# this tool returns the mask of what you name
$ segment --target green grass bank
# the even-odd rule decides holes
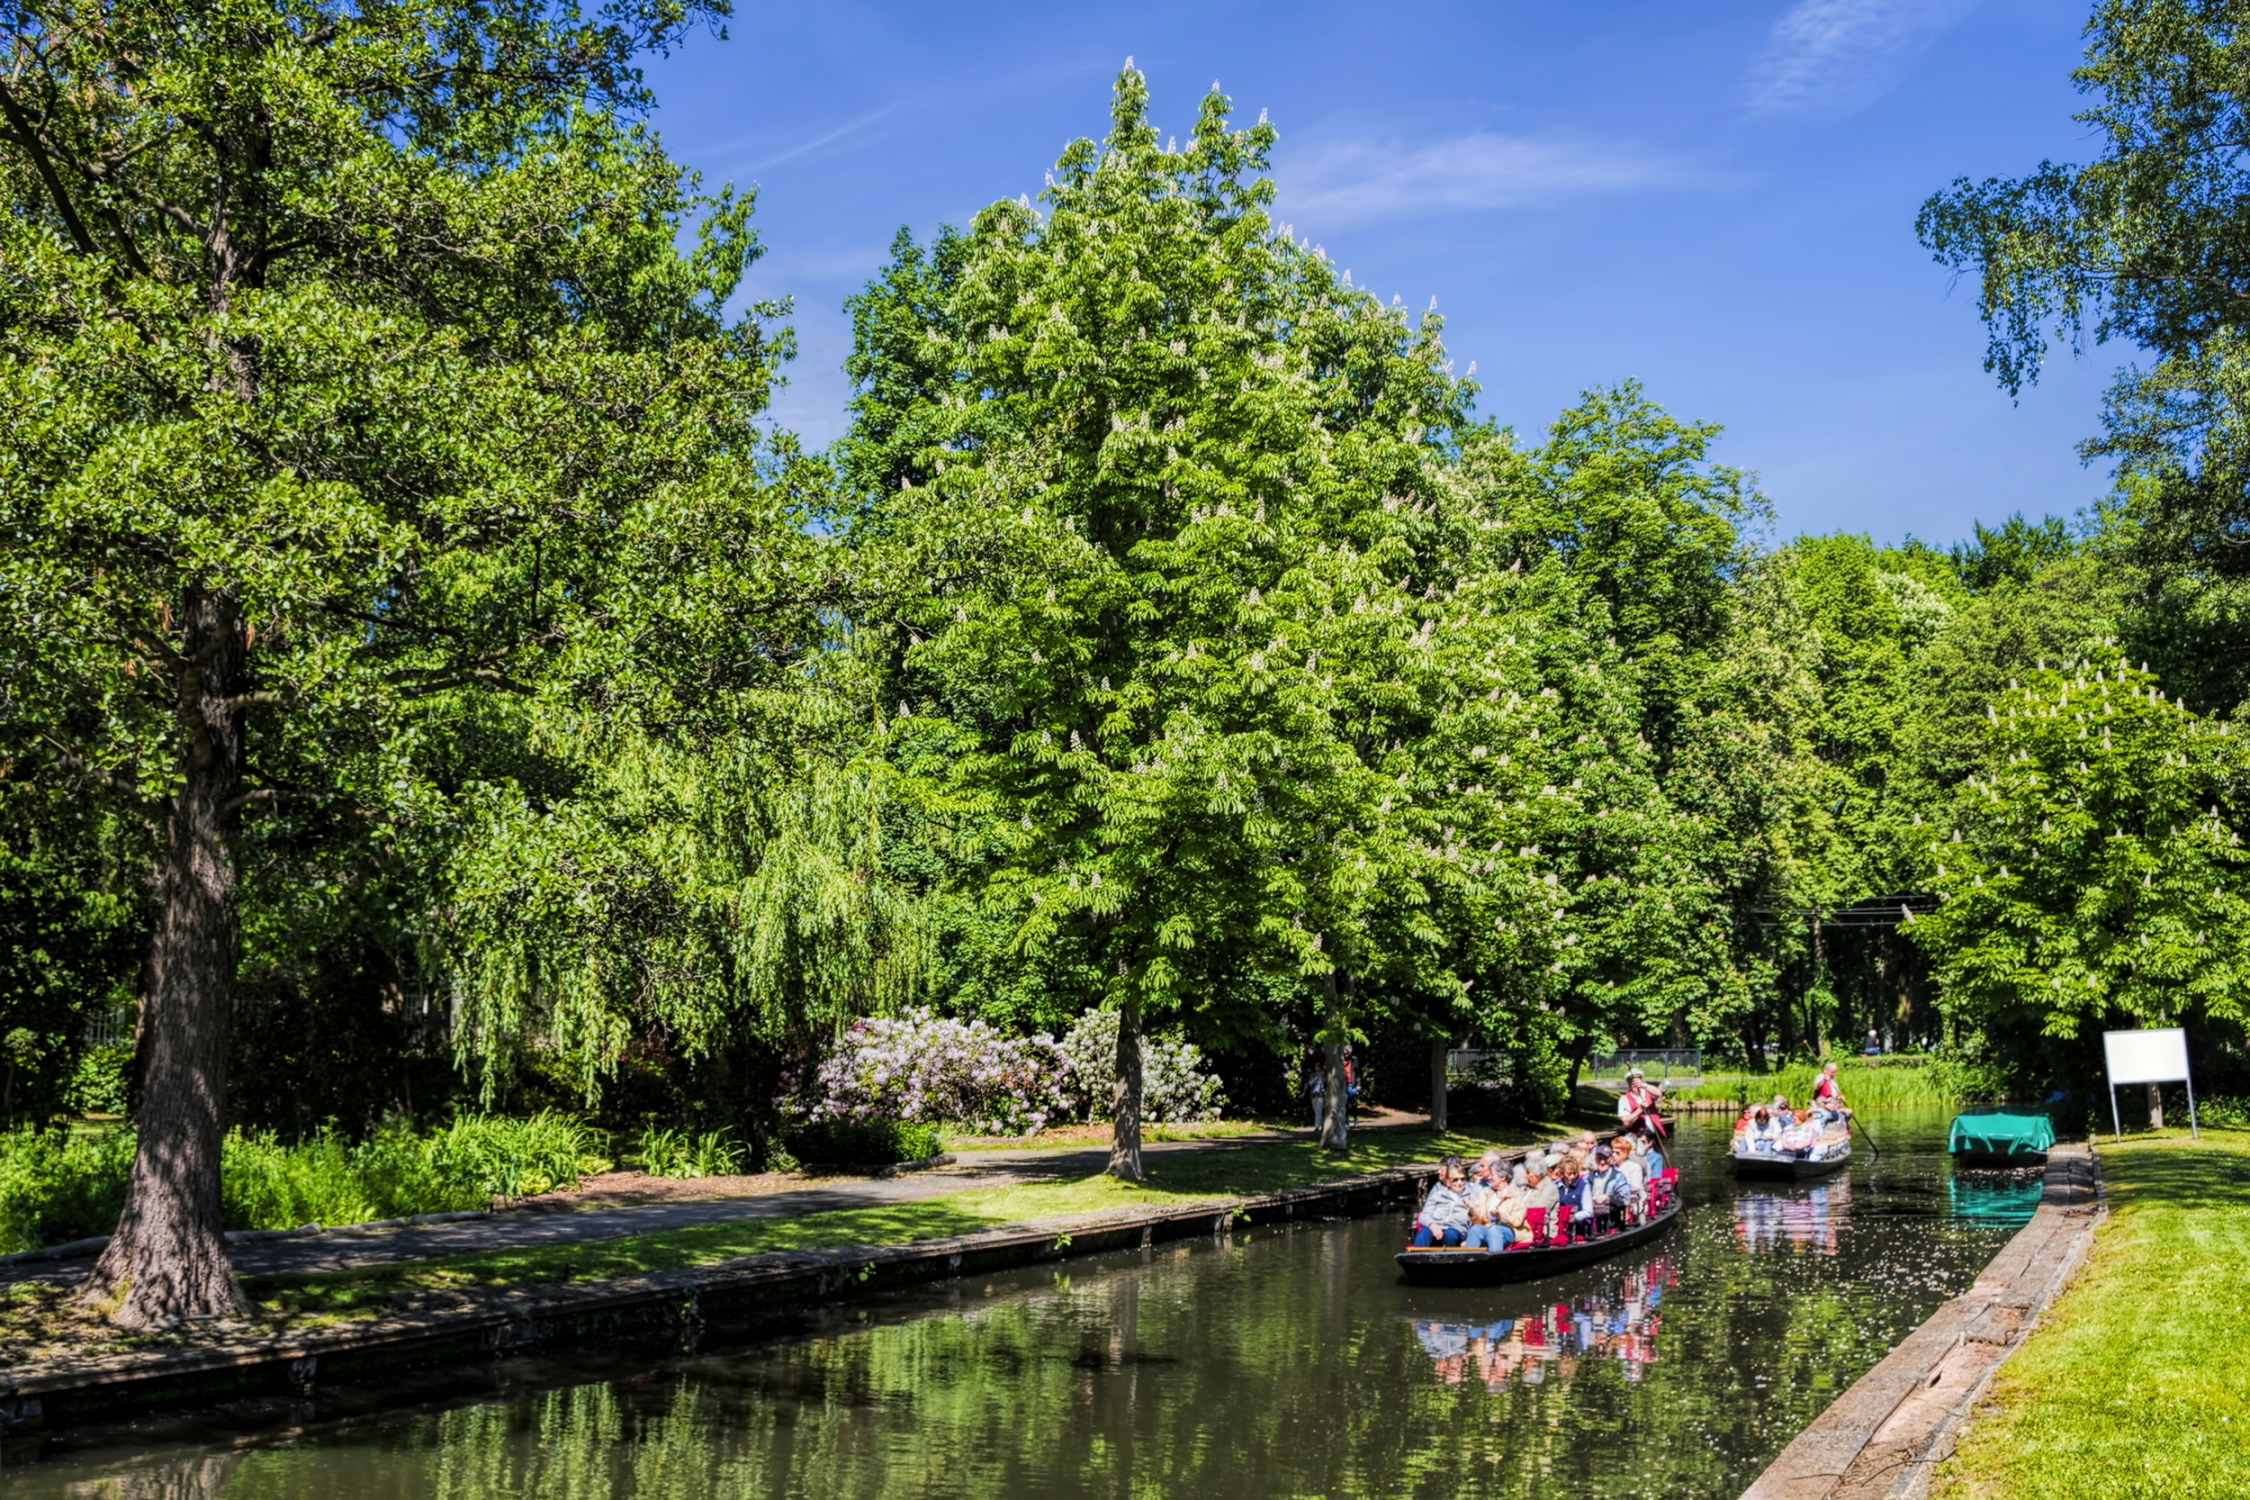
[[[1259,1144],[1204,1153],[1176,1153],[1151,1159],[1148,1181],[1135,1185],[1099,1174],[1047,1183],[967,1190],[911,1203],[700,1226],[625,1238],[476,1255],[357,1273],[252,1279],[247,1287],[260,1304],[288,1314],[334,1316],[385,1310],[402,1293],[593,1279],[708,1264],[760,1253],[859,1244],[895,1244],[957,1235],[1009,1224],[1144,1205],[1182,1205],[1279,1191],[1501,1145],[1521,1145],[1556,1134],[1551,1131],[1464,1131],[1436,1138],[1418,1130],[1363,1134],[1347,1154],[1324,1153],[1309,1142]]]
[[[1434,1137],[1421,1129],[1363,1133],[1348,1153],[1324,1153],[1309,1142],[1268,1143],[1152,1157],[1148,1182],[1134,1186],[1099,1174],[1035,1184],[963,1190],[915,1202],[770,1219],[748,1219],[628,1237],[484,1253],[330,1275],[246,1277],[259,1331],[275,1335],[414,1305],[445,1306],[445,1295],[543,1283],[595,1281],[638,1273],[707,1265],[773,1251],[898,1244],[1116,1208],[1185,1205],[1281,1191],[1434,1160],[1444,1154],[1553,1139],[1565,1126],[1474,1130]],[[67,1285],[20,1283],[0,1297],[0,1363],[31,1365],[43,1360],[192,1342],[193,1335],[126,1336],[70,1301]]]
[[[2234,1500],[2250,1493],[2250,1132],[2205,1130],[2200,1144],[2180,1130],[2098,1146],[2110,1211],[2081,1275],[2001,1370],[1933,1490],[1939,1500]]]

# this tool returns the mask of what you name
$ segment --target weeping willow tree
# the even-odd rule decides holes
[[[472,827],[457,846],[441,908],[429,923],[431,960],[451,988],[456,1051],[490,1097],[533,1055],[562,1066],[591,1102],[635,1043],[657,1036],[672,1053],[692,1060],[743,1047],[779,1048],[912,998],[931,966],[930,930],[920,897],[884,870],[885,767],[848,694],[827,689],[763,694],[741,706],[746,731],[731,741],[681,746],[640,734],[602,736],[574,717],[559,719],[540,739],[587,762],[574,796],[544,803],[507,786],[479,790]]]

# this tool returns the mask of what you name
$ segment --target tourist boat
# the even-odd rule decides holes
[[[1649,1243],[1666,1233],[1682,1212],[1681,1200],[1675,1195],[1661,1212],[1643,1224],[1604,1237],[1556,1245],[1541,1245],[1497,1251],[1429,1248],[1404,1250],[1395,1257],[1407,1281],[1420,1286],[1482,1286],[1534,1280],[1575,1270]]]
[[[1848,1165],[1852,1153],[1847,1139],[1840,1149],[1818,1159],[1800,1158],[1792,1154],[1780,1152],[1751,1152],[1739,1151],[1730,1153],[1734,1176],[1739,1180],[1771,1180],[1790,1181],[1807,1180],[1829,1176]]]
[[[1997,1105],[1967,1110],[1953,1118],[1949,1132],[1949,1149],[1958,1166],[2006,1169],[2044,1167],[2055,1137],[2051,1119],[2044,1112],[2014,1111]]]

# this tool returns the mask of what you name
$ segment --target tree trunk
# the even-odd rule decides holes
[[[1327,1009],[1323,1053],[1324,1059],[1323,1076],[1326,1116],[1321,1128],[1319,1142],[1323,1149],[1342,1151],[1349,1150],[1349,1100],[1344,1071],[1345,1033],[1336,977],[1332,970],[1326,979]]]
[[[1592,1047],[1592,1037],[1578,1037],[1565,1052],[1568,1065],[1566,1109],[1574,1106],[1582,1071]]]
[[[1344,1075],[1343,1058],[1344,1043],[1339,1035],[1323,1044],[1323,1090],[1325,1114],[1319,1136],[1319,1143],[1323,1149],[1342,1151],[1349,1149],[1349,1098]]]
[[[1430,1129],[1436,1133],[1445,1133],[1449,1127],[1448,1114],[1449,1092],[1447,1070],[1448,1040],[1442,1036],[1431,1039],[1430,1050]]]
[[[1136,1000],[1128,1000],[1120,1006],[1113,1106],[1113,1140],[1108,1169],[1109,1174],[1136,1183],[1144,1179],[1141,1143],[1141,1120],[1143,1089],[1143,1060],[1140,1010]]]
[[[2146,1086],[2150,1129],[2155,1130],[2162,1130],[2165,1124],[2161,1088],[2159,1084],[2151,1083]]]
[[[1819,1057],[1823,1050],[1822,1040],[1824,1028],[1816,998],[1826,978],[1824,925],[1816,913],[1811,919],[1811,940],[1813,968],[1812,982],[1807,992],[1805,1025],[1807,1049],[1812,1056]]]
[[[181,783],[168,808],[168,842],[160,868],[157,918],[150,948],[136,1067],[143,1086],[136,1119],[137,1147],[116,1232],[82,1287],[82,1301],[109,1308],[113,1322],[130,1330],[249,1311],[225,1254],[220,1209],[220,1158],[231,998],[240,938],[229,840],[244,763],[238,698],[245,676],[243,624],[233,599],[196,588],[181,605],[182,665],[176,669],[182,734]]]

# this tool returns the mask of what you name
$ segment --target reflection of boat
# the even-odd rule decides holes
[[[1538,1245],[1495,1252],[1476,1250],[1415,1249],[1401,1252],[1395,1257],[1409,1282],[1419,1285],[1480,1286],[1532,1280],[1575,1270],[1653,1241],[1669,1229],[1683,1209],[1675,1195],[1664,1209],[1644,1224],[1603,1237],[1559,1245]]]
[[[2043,1190],[2042,1176],[2032,1171],[2012,1176],[1952,1177],[1945,1186],[1949,1216],[1957,1222],[2015,1227],[2028,1222],[2039,1204]]]
[[[2013,1111],[2004,1107],[1990,1106],[1967,1110],[1956,1116],[1950,1126],[1948,1147],[1959,1166],[1977,1168],[2043,1167],[2055,1139],[2051,1119],[2043,1112]]]
[[[1752,1192],[1738,1195],[1734,1201],[1737,1241],[1747,1252],[1756,1253],[1775,1251],[1786,1246],[1797,1251],[1825,1255],[1837,1254],[1839,1230],[1845,1222],[1851,1196],[1851,1179],[1847,1176],[1819,1184],[1801,1192]]]
[[[1801,1158],[1787,1153],[1738,1151],[1729,1154],[1736,1179],[1795,1181],[1827,1176],[1848,1165],[1851,1153],[1848,1140],[1820,1159]]]
[[[1441,1382],[1455,1385],[1472,1378],[1497,1392],[1519,1373],[1527,1385],[1546,1384],[1550,1370],[1565,1382],[1578,1372],[1581,1357],[1615,1357],[1627,1381],[1638,1381],[1656,1358],[1656,1339],[1662,1320],[1661,1303],[1677,1274],[1667,1259],[1660,1256],[1627,1272],[1612,1295],[1593,1294],[1521,1308],[1512,1316],[1494,1316],[1489,1308],[1475,1320],[1412,1318],[1413,1329]]]

